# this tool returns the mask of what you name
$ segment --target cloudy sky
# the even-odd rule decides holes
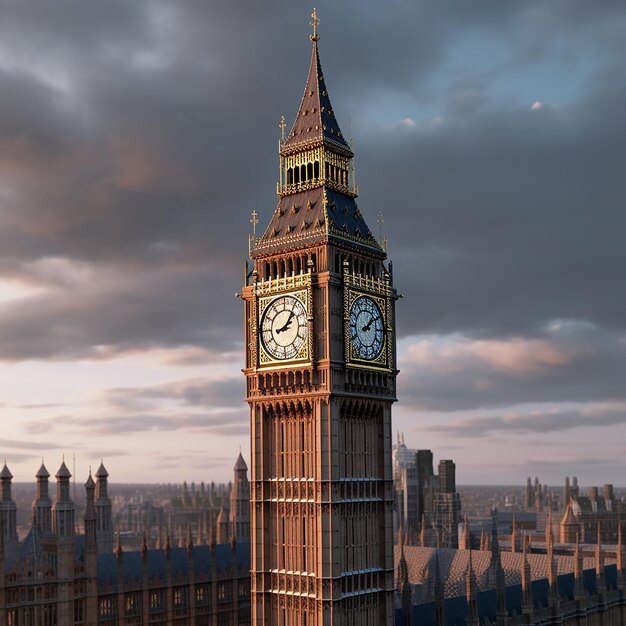
[[[75,453],[78,480],[103,457],[114,482],[228,479],[240,445],[248,458],[248,415],[242,402],[242,303],[234,297],[241,285],[251,209],[257,209],[264,225],[276,204],[278,120],[283,113],[290,124],[299,104],[310,57],[308,4],[298,2],[156,1],[1,1],[0,6],[0,447],[17,481],[31,481],[43,455],[50,470]],[[380,210],[402,299],[398,306],[400,376],[394,428],[403,431],[409,446],[433,448],[436,458],[454,458],[460,483],[522,483],[530,473],[553,485],[575,472],[582,484],[626,483],[626,71],[626,6],[621,0],[429,1],[396,0],[389,3],[319,0],[321,59],[333,106],[346,136],[351,119],[362,211],[374,231]]]

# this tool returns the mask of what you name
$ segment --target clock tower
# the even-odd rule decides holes
[[[340,129],[330,101],[318,54],[317,16],[314,11],[311,63],[300,107],[290,133],[280,141],[279,202],[263,234],[251,240],[252,267],[248,266],[242,296],[245,307],[245,358],[246,396],[251,418],[251,582],[253,626],[390,626],[393,622],[393,561],[391,435],[391,405],[396,399],[396,370],[394,306],[397,297],[385,251],[373,236],[357,206],[352,151]]]

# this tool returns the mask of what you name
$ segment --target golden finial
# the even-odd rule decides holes
[[[316,7],[311,15],[312,21],[310,24],[313,28],[313,34],[309,36],[312,42],[317,42],[320,38],[317,32],[317,27],[320,22],[316,12]]]
[[[279,124],[279,128],[281,129],[281,141],[284,142],[285,138],[285,132],[286,124],[284,115],[281,115],[281,120]]]
[[[253,237],[257,236],[256,235],[256,227],[259,222],[259,221],[257,217],[257,213],[254,209],[251,213],[250,223],[252,224],[253,230]]]
[[[259,222],[256,210],[253,210],[251,213],[250,223],[252,224],[252,234],[248,236],[249,242],[248,240],[249,246],[249,256],[251,256],[252,251],[256,243],[256,228]]]

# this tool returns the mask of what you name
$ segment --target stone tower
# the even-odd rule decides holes
[[[0,503],[0,529],[3,536],[4,548],[5,552],[12,554],[18,544],[17,525],[17,507],[15,502],[12,498],[11,488],[11,484],[13,476],[5,463],[0,475],[1,488]]]
[[[57,482],[57,488],[56,497],[52,509],[52,529],[57,541],[57,575],[59,580],[57,588],[57,618],[59,624],[68,624],[73,623],[74,609],[73,599],[75,538],[75,508],[70,496],[70,483],[71,473],[63,461],[56,474]]]
[[[109,553],[113,552],[114,544],[114,532],[112,516],[112,504],[108,494],[108,473],[102,461],[96,473],[95,506],[97,521],[97,542],[98,554]]]
[[[251,240],[252,267],[246,269],[246,283],[241,294],[245,304],[246,395],[251,417],[251,562],[252,622],[253,626],[342,626],[347,624],[390,626],[393,622],[394,565],[393,558],[391,436],[391,407],[396,398],[396,371],[394,312],[396,294],[385,250],[373,236],[357,206],[352,151],[340,129],[330,101],[318,54],[317,18],[314,11],[311,61],[302,101],[290,134],[280,140],[279,203],[262,235]]]
[[[237,542],[248,542],[250,537],[250,486],[248,478],[248,468],[240,452],[234,467],[234,479],[230,497],[230,530]]]
[[[52,503],[49,494],[49,484],[48,480],[50,475],[43,462],[36,475],[37,484],[36,489],[36,496],[32,506],[32,522],[33,526],[43,533],[48,533],[52,531],[52,522],[51,511]]]

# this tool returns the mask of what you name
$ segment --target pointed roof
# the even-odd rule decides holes
[[[64,461],[62,461],[62,463],[57,472],[55,477],[58,479],[65,478],[71,478],[71,474]]]
[[[578,521],[572,510],[571,504],[568,502],[566,509],[562,518],[559,525],[566,526],[578,526]]]
[[[13,476],[5,461],[5,463],[1,472],[0,473],[0,479],[5,480],[9,480],[13,478]]]
[[[88,490],[96,488],[95,487],[95,483],[92,477],[91,471],[90,470],[88,478],[85,484],[85,488]]]
[[[109,476],[109,475],[102,461],[101,462],[101,463],[95,475],[96,475],[97,478],[105,478]]]
[[[36,478],[49,478],[50,475],[42,460],[42,463],[39,469],[36,474]]]
[[[248,469],[247,464],[246,464],[241,452],[240,452],[236,461],[234,468],[235,471],[247,471]]]
[[[287,246],[296,248],[327,241],[333,241],[384,257],[385,253],[367,225],[353,197],[348,196],[331,189],[320,187],[282,197],[265,231],[255,245],[254,256],[271,253],[283,249]]]
[[[328,94],[319,58],[317,41],[313,41],[311,60],[308,76],[300,106],[292,128],[281,150],[281,154],[288,154],[301,149],[304,145],[325,143],[342,152],[349,153],[352,157],[352,152],[339,127]]]

